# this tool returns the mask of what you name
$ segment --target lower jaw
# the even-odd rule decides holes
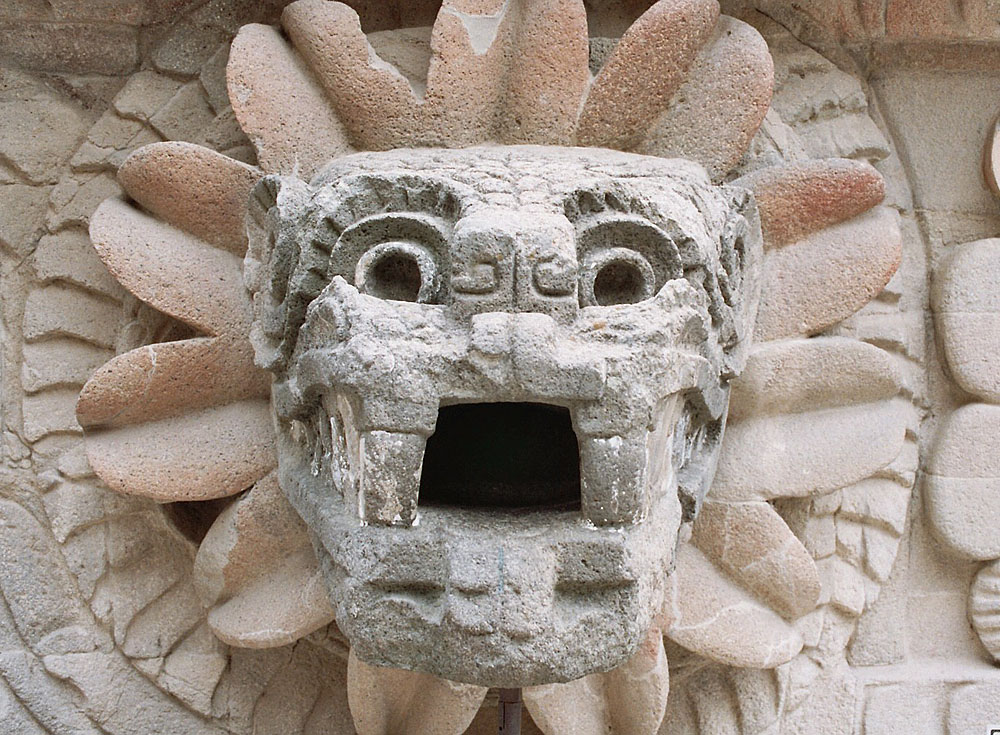
[[[288,435],[279,434],[279,478],[290,500],[310,526],[341,629],[358,657],[370,664],[426,672],[451,680],[484,686],[519,687],[569,681],[619,666],[636,651],[661,607],[665,578],[671,563],[682,516],[675,475],[669,470],[672,421],[677,411],[676,401],[662,407],[660,430],[649,434],[636,470],[642,473],[646,507],[631,522],[601,523],[587,516],[585,504],[567,494],[562,503],[513,508],[499,504],[464,506],[442,502],[420,505],[415,522],[402,525],[365,523],[324,472],[316,472]]]
[[[322,559],[339,625],[357,656],[368,663],[430,673],[450,680],[491,687],[520,687],[568,681],[621,666],[637,649],[661,607],[665,578],[673,557],[680,512],[677,500],[660,502],[644,523],[624,528],[597,528],[580,520],[579,514],[549,511],[513,514],[501,525],[493,512],[429,508],[416,528],[340,527]]]

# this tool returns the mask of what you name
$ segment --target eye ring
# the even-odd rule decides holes
[[[367,250],[358,260],[355,272],[355,284],[361,293],[388,300],[424,303],[434,303],[438,295],[440,281],[436,263],[430,252],[424,247],[416,243],[403,241],[391,241],[381,243]]]
[[[582,306],[606,306],[641,302],[653,296],[655,292],[655,274],[648,260],[636,251],[628,248],[616,247],[592,251],[585,259],[580,271],[579,292]]]

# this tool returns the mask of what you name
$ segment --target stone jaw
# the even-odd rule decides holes
[[[642,640],[658,607],[682,518],[690,518],[708,485],[728,400],[727,377],[738,371],[754,310],[760,238],[753,201],[744,191],[712,186],[695,166],[611,152],[532,148],[364,154],[323,172],[312,186],[286,179],[264,181],[252,208],[247,273],[255,297],[257,357],[272,369],[281,486],[311,529],[342,628],[363,660],[480,684],[510,686],[568,680],[622,663]],[[418,505],[425,450],[443,407],[502,403],[543,404],[568,410],[578,449],[579,513],[537,508],[526,514]],[[595,558],[620,558],[587,584],[596,591],[559,596],[563,567],[582,543]],[[462,578],[466,558],[481,546],[526,568],[523,576],[471,582]],[[607,289],[600,280],[608,264],[618,269]],[[380,282],[386,273],[404,280]]]

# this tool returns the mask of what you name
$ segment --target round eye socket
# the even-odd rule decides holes
[[[432,256],[423,246],[408,242],[386,242],[371,248],[358,261],[354,281],[361,292],[378,298],[389,300],[426,303],[433,302],[437,294],[438,277],[437,268]]]
[[[655,277],[651,265],[640,253],[626,248],[610,248],[597,251],[586,258],[580,275],[580,298],[584,306],[604,306],[637,303],[653,296],[654,292]]]

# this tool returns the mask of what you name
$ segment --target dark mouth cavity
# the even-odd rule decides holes
[[[536,403],[476,403],[442,407],[439,411],[436,431],[427,441],[419,492],[419,505],[476,508],[521,508],[575,510],[580,508],[580,471],[578,442],[572,427],[569,410],[562,407]]]

